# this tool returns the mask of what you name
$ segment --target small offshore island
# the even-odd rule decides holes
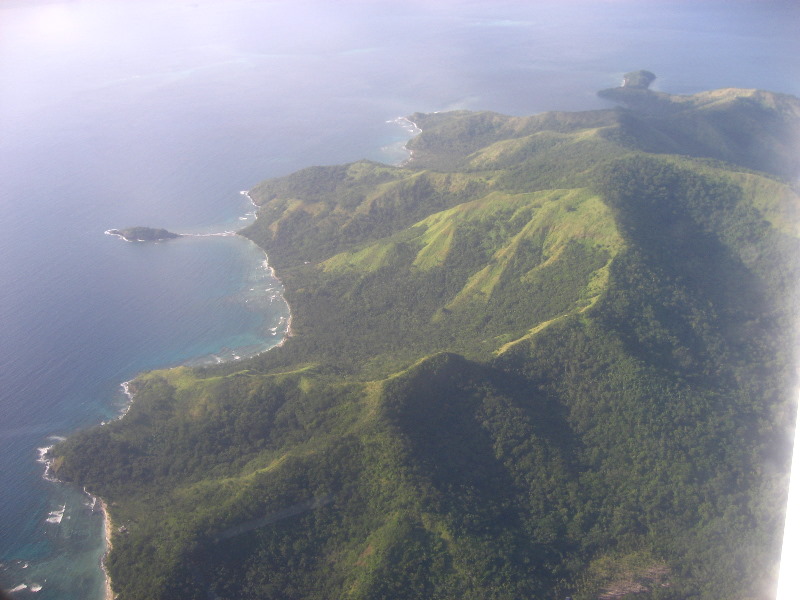
[[[104,232],[109,235],[115,235],[128,242],[158,242],[183,237],[181,234],[174,233],[162,228],[138,227],[132,227],[121,229],[111,229]]]

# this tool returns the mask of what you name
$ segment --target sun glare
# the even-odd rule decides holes
[[[796,429],[788,499],[777,596],[777,600],[795,600],[800,597],[800,514],[798,504],[800,500],[800,456],[798,450],[797,427]],[[798,411],[798,425],[800,425],[800,411]]]
[[[55,41],[68,41],[75,33],[75,21],[73,12],[68,5],[58,4],[48,4],[40,7],[34,14],[34,18],[32,24],[33,33],[46,40]]]

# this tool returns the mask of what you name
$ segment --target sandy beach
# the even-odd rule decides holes
[[[110,551],[112,550],[112,522],[104,499],[98,498],[103,515],[104,525],[104,535],[106,548],[101,560],[101,565],[105,578],[105,600],[111,600],[115,597],[111,585],[111,580],[106,565],[106,560]]]

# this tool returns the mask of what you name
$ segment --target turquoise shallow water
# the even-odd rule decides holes
[[[106,251],[115,257],[116,278],[108,274],[103,287],[107,295],[94,303],[96,322],[82,323],[90,329],[84,333],[72,330],[51,337],[50,343],[57,346],[63,343],[66,360],[47,360],[44,364],[26,363],[16,368],[29,368],[28,378],[19,384],[18,395],[28,394],[32,401],[47,396],[53,401],[38,408],[35,425],[24,426],[3,438],[3,462],[15,476],[15,486],[3,491],[18,503],[5,509],[17,527],[4,529],[4,540],[18,538],[4,560],[3,575],[8,587],[44,585],[37,598],[96,598],[103,585],[97,569],[103,550],[101,512],[81,490],[42,478],[43,465],[34,461],[40,449],[77,427],[116,417],[128,402],[119,384],[144,369],[186,363],[195,364],[225,360],[239,360],[277,344],[285,333],[289,315],[280,284],[266,267],[264,252],[240,237],[185,238],[162,244],[128,244],[106,235],[98,242],[107,245]],[[83,335],[89,340],[81,342],[82,354],[69,356],[69,345]],[[61,376],[58,381],[38,379],[40,370]],[[30,412],[17,419],[32,422],[33,405]]]
[[[619,84],[623,72],[644,67],[659,74],[655,87],[678,94],[734,85],[800,94],[800,46],[796,34],[800,9],[794,2],[612,2],[342,1],[257,2],[252,0],[39,2],[6,0],[0,6],[0,318],[0,584],[8,589],[26,585],[15,597],[90,599],[102,596],[100,517],[83,492],[43,479],[38,449],[75,430],[117,416],[126,402],[119,385],[142,370],[204,360],[231,359],[276,343],[287,309],[258,249],[240,237],[194,237],[153,245],[128,244],[102,233],[110,228],[149,224],[184,233],[211,233],[238,229],[252,207],[241,193],[261,180],[313,164],[330,164],[365,158],[392,163],[403,161],[409,132],[396,118],[419,110],[488,109],[514,114],[602,108],[595,90]]]

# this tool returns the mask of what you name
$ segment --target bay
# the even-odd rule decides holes
[[[192,237],[161,244],[128,244],[102,233],[109,228],[148,225],[184,233],[209,234],[239,229],[252,207],[240,193],[264,179],[314,164],[340,163],[365,158],[396,164],[407,157],[402,147],[410,134],[395,118],[420,110],[487,109],[513,114],[604,108],[594,91],[618,84],[625,71],[647,67],[659,76],[654,87],[676,94],[720,87],[755,87],[800,95],[797,30],[800,8],[793,2],[578,1],[568,2],[387,1],[297,2],[238,0],[124,2],[120,0],[34,2],[0,1],[0,410],[0,584],[7,588],[27,585],[16,596],[30,595],[33,584],[43,585],[38,598],[100,598],[104,592],[98,562],[103,550],[98,513],[81,491],[43,479],[38,449],[75,430],[116,416],[126,403],[119,384],[143,370],[218,357],[233,360],[277,342],[270,329],[287,316],[285,303],[271,299],[281,288],[263,267],[264,254],[240,237]]]

